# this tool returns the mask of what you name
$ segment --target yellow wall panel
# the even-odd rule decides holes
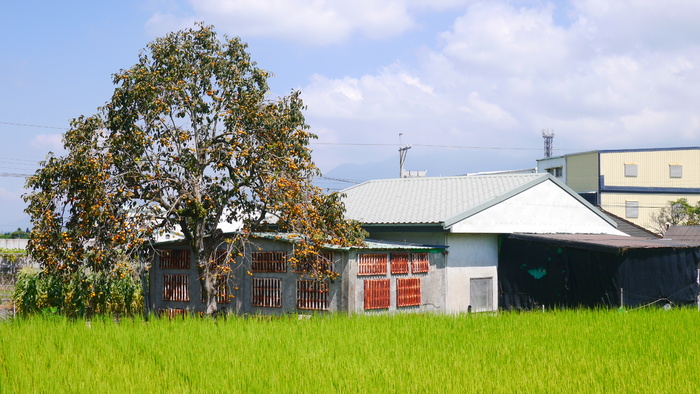
[[[637,151],[627,152],[600,152],[600,172],[604,177],[604,185],[609,186],[675,188],[700,188],[700,149],[689,149],[687,150]],[[637,165],[637,177],[625,177],[625,163],[633,163]],[[670,178],[670,165],[682,165],[682,178]]]
[[[566,179],[567,185],[575,191],[580,192],[596,191],[598,188],[598,152],[587,152],[589,153],[576,154],[567,156],[566,171]]]

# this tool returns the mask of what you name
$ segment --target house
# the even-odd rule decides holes
[[[341,274],[334,280],[318,281],[309,277],[306,267],[289,265],[289,259],[294,253],[294,246],[299,238],[289,233],[255,233],[251,237],[243,257],[236,260],[217,293],[219,310],[240,314],[275,314],[324,312],[369,313],[375,311],[438,311],[444,309],[443,299],[438,292],[431,290],[443,288],[444,276],[439,274],[444,268],[444,246],[429,246],[400,242],[367,241],[360,247],[343,247],[329,246],[322,254],[328,269]],[[181,238],[159,242],[149,273],[148,306],[151,311],[173,315],[204,311],[204,306],[197,267],[188,247]]]
[[[498,271],[500,286],[500,306],[504,309],[528,309],[570,307],[625,307],[636,308],[649,305],[669,306],[694,304],[698,295],[697,266],[700,256],[700,246],[666,240],[596,234],[510,234],[502,239]]]
[[[624,236],[615,226],[613,221],[565,185],[549,174],[536,173],[378,180],[367,182],[344,190],[347,218],[359,220],[372,239],[442,246],[446,248],[444,267],[439,274],[444,276],[444,288],[431,290],[441,293],[446,312],[485,311],[498,309],[498,275],[499,253],[503,236],[515,233],[545,234],[564,233],[602,234]]]
[[[346,217],[360,221],[370,236],[364,245],[356,247],[326,246],[323,263],[340,276],[321,282],[311,279],[305,268],[288,264],[299,238],[289,233],[253,233],[244,255],[236,260],[218,292],[219,309],[239,314],[276,314],[332,311],[352,313],[397,312],[441,312],[452,313],[490,311],[500,308],[530,308],[542,305],[638,305],[658,300],[676,304],[688,302],[689,294],[698,289],[688,267],[698,265],[698,247],[628,236],[616,228],[614,221],[550,174],[535,173],[426,178],[408,178],[369,181],[345,190]],[[149,306],[154,312],[179,314],[204,310],[196,266],[185,243],[178,237],[159,241],[150,273]]]
[[[546,172],[551,174],[592,203],[609,212],[650,230],[655,230],[651,215],[656,213],[670,201],[685,197],[692,206],[700,200],[700,147],[683,147],[679,148],[645,149],[601,150],[577,153],[537,160],[538,172]]]

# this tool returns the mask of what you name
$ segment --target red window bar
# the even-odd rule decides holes
[[[359,268],[358,275],[385,275],[387,272],[387,255],[382,253],[383,254],[359,254]]]
[[[252,252],[252,266],[251,268],[253,272],[286,272],[286,252],[280,251],[273,252]]]
[[[429,253],[413,253],[411,257],[412,265],[412,273],[425,273],[429,271]]]
[[[391,274],[408,274],[409,270],[409,253],[391,253],[390,258],[390,266]]]
[[[253,306],[262,307],[281,307],[282,302],[281,291],[281,279],[277,278],[253,278]]]
[[[322,272],[328,271],[333,272],[334,268],[334,256],[333,252],[321,252],[317,258],[315,262],[316,266]],[[298,262],[294,272],[303,273],[308,273],[312,268],[310,263]]]
[[[390,279],[369,279],[364,281],[364,310],[375,309],[387,309],[390,305]]]
[[[329,282],[325,281],[321,282],[313,280],[297,280],[297,309],[318,310],[329,310]]]
[[[159,267],[166,269],[190,269],[190,251],[186,249],[180,250],[159,250]]]
[[[397,278],[397,307],[418,306],[421,304],[421,287],[420,278]]]
[[[229,275],[224,275],[220,277],[218,285],[216,290],[217,292],[216,296],[217,300],[217,303],[224,304],[229,304],[229,285],[228,287]],[[201,291],[201,302],[205,302],[204,295]]]
[[[158,314],[159,318],[164,316],[169,318],[172,319],[176,317],[180,317],[185,318],[187,314],[187,310],[183,309],[175,309],[172,308],[168,309],[160,309],[158,310]]]
[[[184,301],[186,302],[190,300],[188,283],[189,275],[185,274],[163,274],[163,300],[172,301]]]

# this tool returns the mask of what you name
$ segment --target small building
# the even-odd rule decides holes
[[[651,215],[656,213],[670,201],[685,197],[692,206],[700,200],[700,147],[680,147],[676,148],[601,150],[577,153],[537,160],[538,172],[551,174],[592,203],[611,213],[651,230],[656,230]]]
[[[344,190],[347,218],[358,220],[369,233],[371,238],[394,242],[409,242],[418,244],[439,245],[447,248],[444,265],[444,288],[435,290],[445,299],[440,302],[446,312],[489,311],[498,309],[498,275],[499,253],[502,236],[517,233],[533,233],[537,234],[570,233],[601,234],[626,236],[615,227],[613,221],[550,174],[511,174],[383,180],[370,181]]]
[[[289,264],[297,237],[286,233],[256,233],[251,237],[244,256],[231,265],[231,270],[218,290],[217,300],[221,311],[239,314],[274,314],[322,312],[326,311],[356,313],[379,311],[434,311],[444,309],[444,300],[436,289],[444,288],[444,247],[419,245],[400,242],[386,242],[367,240],[363,246],[346,248],[329,246],[323,253],[324,262],[330,270],[341,274],[334,280],[319,281],[310,277],[306,268]],[[159,243],[151,266],[148,300],[149,310],[162,314],[180,314],[204,311],[204,306],[197,267],[188,247],[181,238]]]
[[[505,309],[527,309],[573,307],[626,307],[635,308],[650,305],[686,305],[695,304],[698,293],[697,266],[700,256],[700,247],[666,240],[594,234],[511,234],[502,238],[501,251],[498,269],[501,293],[500,306]]]

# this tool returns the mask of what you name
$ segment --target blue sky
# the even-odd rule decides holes
[[[541,129],[554,129],[555,154],[598,149],[700,146],[700,22],[700,2],[693,0],[577,0],[573,1],[463,0],[156,0],[105,2],[68,0],[60,2],[3,2],[0,6],[0,37],[3,53],[0,63],[0,136],[0,232],[28,226],[22,204],[24,174],[33,173],[48,151],[61,152],[60,135],[72,117],[91,114],[108,100],[112,91],[111,74],[136,62],[139,50],[156,37],[203,20],[222,34],[242,37],[258,65],[276,74],[270,82],[274,96],[299,88],[307,105],[306,120],[319,138],[312,146],[315,161],[327,177],[355,181],[398,176],[399,132],[402,143],[412,145],[406,163],[407,170],[427,170],[430,176],[533,167],[542,154]],[[324,180],[321,185],[336,191],[353,183]]]

